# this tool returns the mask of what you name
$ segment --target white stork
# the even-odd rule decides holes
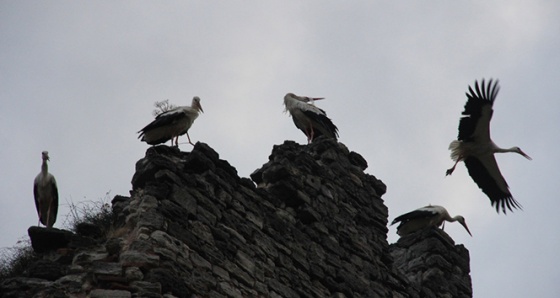
[[[194,96],[191,106],[181,106],[162,113],[156,116],[156,119],[139,131],[141,140],[151,145],[161,144],[171,139],[172,146],[173,144],[173,138],[175,138],[175,145],[178,146],[178,137],[186,133],[189,143],[194,146],[194,145],[191,141],[188,131],[199,114],[199,111],[204,112],[201,106],[199,96]]]
[[[39,222],[49,228],[53,226],[56,220],[58,208],[58,192],[56,180],[53,175],[48,172],[48,166],[47,161],[49,161],[49,156],[47,151],[42,151],[42,161],[41,172],[36,177],[34,181],[34,195],[35,203],[39,218]]]
[[[469,93],[466,93],[468,99],[460,120],[458,139],[451,142],[449,148],[451,151],[451,158],[455,163],[452,168],[446,170],[446,176],[452,174],[458,162],[463,160],[468,170],[469,174],[483,192],[488,196],[498,212],[500,207],[505,215],[507,207],[511,212],[513,208],[521,208],[520,204],[514,200],[507,184],[499,169],[493,153],[515,152],[530,160],[532,159],[518,147],[514,147],[507,149],[500,148],[490,139],[490,122],[493,112],[492,106],[499,90],[498,81],[493,83],[491,79],[486,87],[484,80],[482,80],[481,87],[475,80],[475,86],[474,91],[469,85]]]
[[[287,93],[284,98],[284,103],[287,111],[289,111],[296,126],[298,128],[304,132],[308,139],[308,143],[310,143],[316,138],[322,135],[336,139],[338,136],[338,129],[333,123],[330,118],[328,118],[325,111],[313,105],[313,100],[320,100],[324,98],[314,98],[299,96],[292,93]]]
[[[472,235],[467,226],[464,217],[459,215],[451,217],[446,209],[443,206],[429,205],[399,216],[394,219],[391,226],[400,221],[400,224],[397,228],[397,234],[401,236],[413,233],[422,229],[430,227],[436,228],[442,226],[443,230],[444,221],[453,222],[458,221],[467,231],[472,238]]]

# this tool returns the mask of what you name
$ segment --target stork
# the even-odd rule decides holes
[[[199,96],[194,96],[191,106],[180,106],[160,114],[149,124],[139,131],[141,140],[151,145],[161,144],[171,139],[172,146],[173,144],[173,138],[175,138],[175,145],[178,146],[178,137],[181,135],[186,134],[188,138],[189,144],[194,145],[191,140],[188,131],[199,114],[199,111],[204,112],[201,106]]]
[[[490,138],[490,122],[493,112],[492,107],[499,90],[498,81],[489,81],[487,86],[483,79],[480,86],[476,80],[474,90],[469,85],[469,90],[466,94],[468,99],[460,120],[458,139],[451,142],[449,146],[451,153],[451,159],[456,163],[446,171],[446,176],[452,174],[458,162],[464,161],[470,175],[478,186],[490,199],[498,214],[500,206],[504,215],[507,207],[511,212],[513,207],[522,209],[520,204],[513,198],[508,185],[500,171],[493,153],[515,152],[530,160],[532,159],[518,147],[514,147],[506,149],[498,147]]]
[[[435,205],[429,205],[396,217],[392,222],[391,226],[400,221],[400,224],[397,228],[397,234],[401,236],[407,235],[425,228],[432,227],[436,228],[442,226],[443,231],[444,221],[453,222],[458,221],[467,231],[472,238],[472,235],[467,226],[464,217],[460,215],[453,217],[450,216],[448,212],[444,207]]]
[[[39,218],[38,227],[41,223],[49,228],[53,226],[56,220],[58,208],[58,192],[56,180],[53,175],[48,172],[48,165],[47,163],[50,159],[47,151],[42,151],[42,161],[41,172],[36,177],[34,181],[34,199]]]
[[[300,96],[298,96],[292,93],[287,93],[284,98],[285,110],[290,112],[294,123],[298,129],[302,130],[307,137],[309,144],[316,138],[322,135],[332,138],[337,139],[338,135],[338,128],[333,123],[330,118],[328,118],[325,111],[317,107],[313,103],[314,100],[320,100],[325,98],[315,98]]]

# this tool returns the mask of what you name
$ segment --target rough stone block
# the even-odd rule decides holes
[[[91,291],[89,297],[92,298],[131,298],[132,294],[128,291],[120,290],[110,290],[100,289],[96,289]]]

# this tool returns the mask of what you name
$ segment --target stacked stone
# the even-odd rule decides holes
[[[7,279],[0,282],[0,297],[85,297],[85,293],[89,293],[89,297],[131,297],[131,293],[114,286],[119,283],[126,283],[123,267],[110,253],[109,244],[102,235],[98,226],[82,223],[77,228],[78,234],[53,228],[30,227],[28,231],[33,249],[37,255],[29,264],[22,276]]]
[[[456,245],[449,235],[440,229],[427,229],[401,237],[395,244],[391,244],[390,250],[394,260],[394,266],[404,274],[410,282],[410,286],[415,288],[419,292],[421,297],[472,297],[472,287],[470,275],[469,256],[468,250],[462,245]]]
[[[265,230],[279,243],[284,243],[290,249],[280,257],[290,258],[295,262],[296,270],[302,271],[301,281],[294,281],[290,286],[297,288],[305,288],[320,285],[318,295],[324,297],[336,294],[341,297],[377,297],[410,296],[408,292],[396,282],[391,282],[398,279],[392,272],[386,239],[387,227],[387,209],[380,197],[386,190],[385,185],[374,177],[364,173],[368,163],[358,154],[350,151],[342,144],[330,139],[320,139],[311,144],[303,146],[289,141],[280,146],[275,146],[267,164],[251,175],[258,186],[269,193],[269,199],[276,209],[269,216],[269,224]],[[302,297],[310,294],[303,292]]]
[[[395,293],[405,296],[409,295],[404,285],[395,282],[399,278],[392,278],[386,236],[387,210],[379,196],[385,192],[385,185],[374,177],[363,173],[368,164],[359,154],[348,151],[345,146],[332,140],[325,139],[307,146],[287,142],[274,148],[269,162],[251,175],[257,186],[247,179],[239,178],[234,168],[219,158],[218,154],[205,144],[198,143],[190,154],[162,146],[150,148],[146,157],[137,163],[137,170],[132,182],[134,194],[128,205],[122,208],[122,226],[131,228],[136,236],[131,239],[126,254],[145,254],[139,259],[146,260],[152,254],[159,259],[159,266],[145,265],[138,267],[145,275],[143,281],[161,284],[162,292],[181,297],[196,295],[208,297],[321,297],[334,295],[352,297],[386,296]],[[130,263],[121,256],[121,262],[126,266]]]
[[[394,268],[393,261],[386,238],[387,228],[387,210],[380,196],[386,192],[386,186],[374,176],[364,173],[368,163],[359,155],[332,139],[320,138],[308,145],[300,145],[290,141],[274,147],[268,162],[250,176],[253,181],[238,176],[235,169],[206,144],[197,143],[189,154],[166,146],[150,147],[144,158],[138,161],[132,183],[131,197],[116,196],[113,201],[114,226],[106,241],[84,241],[93,237],[60,236],[64,244],[57,248],[51,247],[41,255],[42,267],[54,273],[48,277],[35,274],[0,282],[1,297],[68,297],[374,297],[420,297],[420,293],[441,293],[440,285],[425,278],[420,282],[406,279],[416,277],[416,267],[406,268],[400,255],[415,256],[416,247],[394,247],[392,253],[397,255],[402,272]],[[469,285],[468,258],[446,259],[453,267],[434,267],[438,270],[462,270]],[[457,294],[468,291],[457,287]],[[36,273],[47,270],[29,268]],[[430,258],[430,264],[439,265]]]

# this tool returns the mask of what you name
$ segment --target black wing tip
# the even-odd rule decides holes
[[[509,190],[501,190],[496,181],[489,173],[484,165],[480,161],[478,158],[472,157],[467,157],[464,161],[470,176],[477,185],[488,197],[498,213],[500,213],[500,208],[505,215],[508,209],[513,213],[513,209],[522,209],[521,205],[515,200]]]
[[[338,129],[333,123],[332,131],[335,137],[335,139],[338,139],[339,138],[339,134]]]
[[[392,225],[398,222],[402,222],[400,223],[403,224],[411,220],[418,218],[423,218],[432,217],[436,214],[434,211],[428,210],[422,210],[422,208],[416,210],[414,210],[396,217],[391,224]]]
[[[484,77],[480,82],[480,86],[478,80],[475,80],[474,87],[474,91],[472,86],[468,86],[468,92],[466,92],[466,96],[470,99],[479,99],[489,101],[493,103],[498,93],[500,88],[498,79],[494,80],[492,78],[488,80],[488,84],[487,86]]]
[[[402,224],[407,220],[406,216],[411,212],[404,214],[395,217],[391,223],[391,226],[395,224],[400,222],[402,226]],[[400,225],[397,227],[400,228]]]
[[[321,126],[322,130],[324,130],[325,134],[326,135],[332,138],[337,139],[339,138],[339,135],[338,128],[328,116],[327,116],[325,112],[323,115],[317,114],[312,112],[304,111],[304,115],[305,114],[310,118],[314,120],[317,124]],[[304,129],[299,128],[304,132],[305,133]],[[315,135],[314,138],[319,136]]]
[[[398,216],[392,221],[391,225],[393,225],[399,222],[403,222],[407,221],[407,217],[409,216],[411,212],[409,212]]]
[[[498,213],[500,213],[500,207],[503,214],[507,215],[507,211],[508,209],[511,213],[512,212],[516,209],[523,211],[523,209],[522,205],[518,202],[511,196],[512,195],[496,200],[492,200],[492,205],[495,206],[497,214]]]

